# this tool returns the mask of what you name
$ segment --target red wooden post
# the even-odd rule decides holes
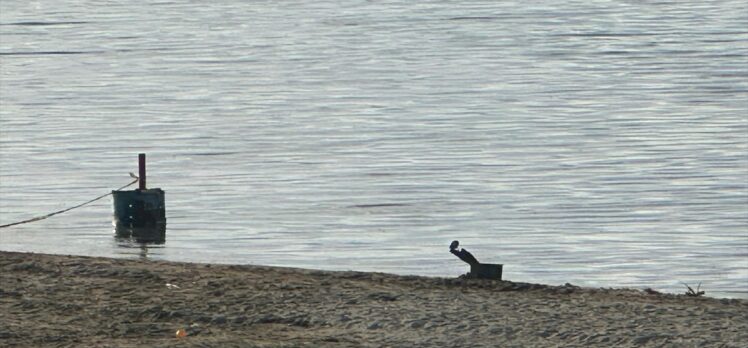
[[[145,190],[146,188],[146,156],[144,153],[140,153],[138,157],[139,161],[139,189],[141,190]]]

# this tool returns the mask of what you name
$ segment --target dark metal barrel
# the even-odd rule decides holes
[[[503,264],[492,264],[478,263],[471,266],[470,276],[474,278],[487,279],[502,280]]]
[[[165,236],[166,219],[165,212],[165,200],[164,191],[159,188],[152,189],[125,191],[112,191],[113,201],[115,233],[118,237],[127,238],[131,238],[139,242],[165,242]]]

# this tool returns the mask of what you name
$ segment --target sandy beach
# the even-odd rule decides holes
[[[651,294],[638,289],[597,289],[484,280],[434,278],[358,272],[334,272],[258,266],[215,265],[6,252],[0,252],[0,346],[23,347],[553,347],[748,347],[748,301],[668,294]],[[187,334],[176,338],[179,329]]]

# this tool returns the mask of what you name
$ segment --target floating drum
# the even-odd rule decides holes
[[[138,242],[144,242],[161,243],[165,242],[165,236],[166,224],[164,191],[159,188],[146,189],[145,184],[146,180],[145,169],[145,154],[139,154],[139,188],[131,191],[112,191],[114,216],[115,233],[118,238],[130,238]]]

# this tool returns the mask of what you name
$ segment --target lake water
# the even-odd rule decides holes
[[[0,225],[76,205],[130,182],[129,172],[137,172],[137,152],[148,153],[148,185],[166,190],[168,228],[166,244],[143,246],[114,240],[111,222],[111,198],[38,222],[0,229],[0,249],[4,250],[225,263],[276,265],[323,269],[372,271],[435,276],[458,276],[468,267],[448,252],[448,244],[456,238],[482,262],[504,263],[506,280],[613,287],[648,287],[677,293],[697,284],[711,296],[748,297],[748,3],[742,0],[710,1],[250,1],[0,1]]]

